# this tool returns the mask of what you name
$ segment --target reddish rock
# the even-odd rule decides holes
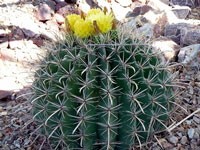
[[[65,2],[58,2],[56,5],[55,10],[58,11],[59,11],[59,9],[67,5],[67,3]]]
[[[149,11],[152,10],[153,11],[154,10],[151,6],[147,5],[141,5],[143,6],[138,6],[134,8],[132,12],[127,15],[127,17],[135,17],[139,15],[143,15]]]
[[[13,28],[12,30],[12,34],[11,32],[12,36],[11,40],[21,40],[25,38],[23,31],[19,28]]]
[[[129,17],[134,17],[139,16],[141,11],[141,7],[135,7],[132,12],[130,12],[126,15],[127,19]]]
[[[149,11],[152,10],[153,11],[154,10],[151,6],[147,5],[143,5],[141,8],[140,14],[143,15]]]
[[[46,4],[41,4],[38,9],[38,10],[35,15],[36,15],[36,18],[40,21],[46,21],[51,19],[51,8]]]
[[[36,33],[30,30],[23,28],[22,30],[26,37],[27,38],[31,38],[35,36],[36,34]]]
[[[32,43],[38,46],[38,47],[42,47],[44,44],[43,39],[40,37],[37,38],[32,40],[34,42]]]

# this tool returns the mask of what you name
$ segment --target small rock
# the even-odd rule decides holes
[[[176,4],[175,8],[172,8],[172,10],[176,16],[180,19],[185,19],[189,14],[191,10],[188,6],[177,6]]]
[[[56,11],[57,11],[61,8],[67,5],[67,4],[68,3],[64,2],[59,1],[56,5],[56,9],[55,7]]]
[[[148,12],[151,11],[156,11],[149,5],[143,5],[141,8],[140,14],[143,15]]]
[[[191,140],[193,138],[195,131],[193,128],[190,128],[188,131],[188,136]]]
[[[186,65],[190,64],[190,66],[196,67],[200,66],[199,61],[200,63],[200,44],[195,44],[185,47],[181,48],[180,53],[178,55],[178,61],[184,64],[188,64]]]
[[[46,21],[51,19],[51,8],[46,4],[41,4],[39,7],[37,12],[36,13],[36,18],[40,21]]]
[[[4,116],[8,115],[8,112],[6,111],[4,111],[0,113],[0,116]]]
[[[134,8],[132,12],[128,13],[126,17],[128,18],[129,17],[135,17],[140,15],[144,15],[146,13],[151,10],[152,12],[154,10],[151,6],[147,5],[142,5],[144,6],[139,6]]]
[[[20,148],[21,148],[20,144],[18,140],[15,140],[14,143],[15,147]]]
[[[31,141],[29,139],[25,139],[24,144],[24,146],[27,146]]]
[[[30,30],[23,28],[23,30],[22,28],[23,32],[27,38],[31,38],[35,36],[36,34],[36,33]]]
[[[187,142],[187,138],[188,137],[184,136],[182,137],[180,143],[181,141],[181,144],[185,145]]]
[[[175,145],[177,144],[178,140],[179,139],[175,136],[171,136],[170,138],[169,136],[169,142],[170,142]]]
[[[4,137],[3,136],[3,135],[0,131],[0,138]]]
[[[63,15],[61,16],[66,17],[66,14],[69,13],[73,13],[73,7],[70,5],[66,5],[68,6],[65,6],[59,9],[59,11],[57,11],[57,13]]]
[[[6,91],[0,90],[0,100],[3,99],[9,98],[12,94],[12,92],[8,91]]]
[[[200,124],[200,119],[198,117],[194,116],[193,119],[197,124]]]
[[[189,127],[192,123],[192,121],[190,120],[186,120],[186,123]]]

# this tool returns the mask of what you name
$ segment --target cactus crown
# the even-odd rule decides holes
[[[54,149],[73,149],[94,150],[98,149],[115,150],[125,150],[132,149],[134,145],[145,141],[157,131],[165,127],[165,123],[171,108],[171,103],[174,97],[172,93],[172,83],[165,66],[161,64],[157,55],[153,53],[151,47],[146,43],[144,38],[141,39],[132,34],[125,33],[120,26],[120,30],[111,31],[103,35],[101,34],[85,39],[81,39],[71,35],[67,35],[65,40],[56,45],[54,49],[50,50],[46,58],[42,61],[40,69],[36,72],[33,87],[34,94],[32,98],[34,118],[41,127],[41,132],[49,138]]]

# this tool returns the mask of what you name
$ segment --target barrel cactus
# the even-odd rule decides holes
[[[124,31],[125,27],[120,29],[112,30],[108,32],[88,37],[83,39],[74,35],[66,35],[65,40],[61,41],[51,50],[41,63],[40,67],[35,74],[35,80],[32,87],[33,92],[32,101],[34,118],[40,128],[42,134],[46,135],[50,141],[51,145],[54,149],[69,149],[96,150],[100,149],[104,150],[124,150],[133,149],[134,145],[147,141],[155,132],[163,129],[169,113],[171,109],[171,102],[173,102],[172,82],[166,67],[161,62],[157,54],[153,53],[152,48],[143,40],[134,35]]]

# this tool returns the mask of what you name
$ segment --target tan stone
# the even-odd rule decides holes
[[[156,39],[155,39],[152,44],[152,45],[156,51],[158,51],[163,57],[164,55],[164,60],[167,61],[175,61],[176,58],[178,53],[180,50],[180,46],[178,45],[173,41],[172,40],[165,37],[160,37]]]

